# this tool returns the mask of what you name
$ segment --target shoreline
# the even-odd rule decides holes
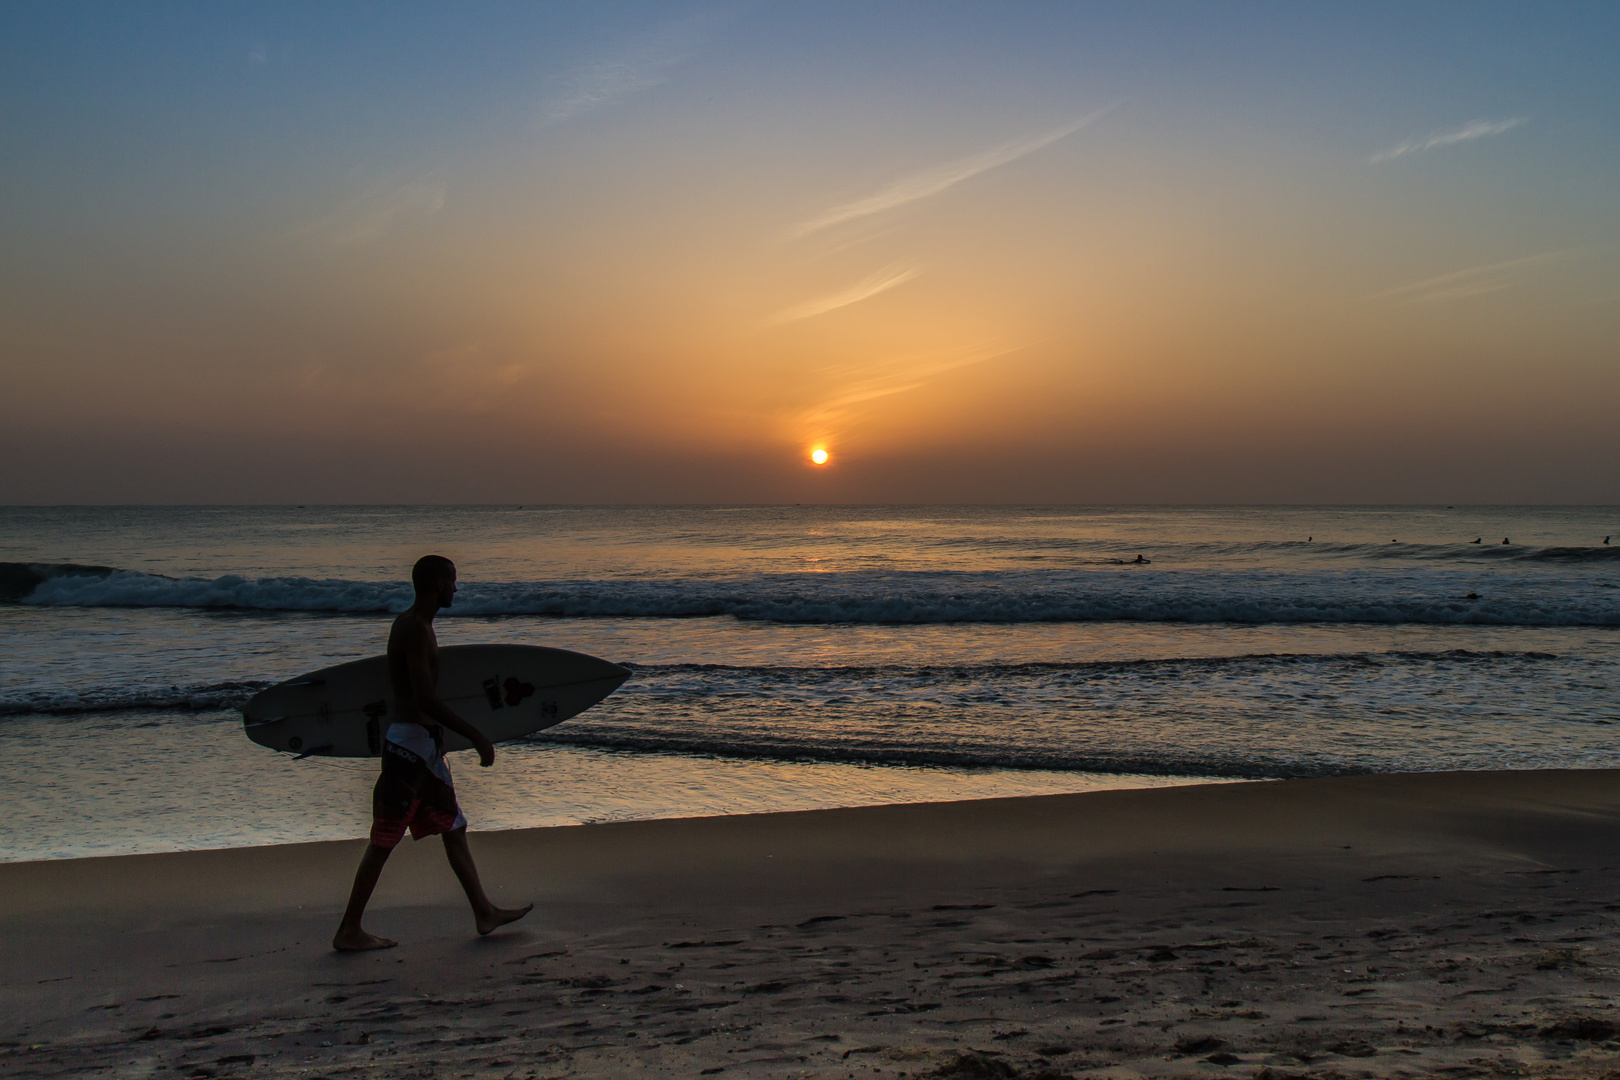
[[[529,919],[479,940],[436,843],[405,844],[389,863],[367,924],[403,944],[384,953],[337,956],[326,947],[363,842],[348,841],[0,864],[0,1016],[0,1069],[29,1077],[110,1068],[119,1076],[174,1068],[178,1075],[410,1075],[452,1068],[473,1076],[778,1075],[1226,1075],[1601,1074],[1620,1064],[1613,1002],[1620,991],[1620,771],[1434,773],[1195,785],[1016,798],[613,823],[470,834],[483,877],[497,903],[538,902]]]
[[[29,795],[22,819],[13,818],[0,849],[0,864],[134,854],[156,854],[364,838],[369,828],[376,759],[321,759],[293,762],[290,755],[269,753],[241,738],[239,716],[225,724],[167,727],[119,732],[103,747],[110,759],[128,752],[138,779],[108,798],[84,790],[81,761],[31,753],[0,763],[0,784],[27,785]],[[620,821],[659,820],[923,802],[941,802],[1223,781],[1227,777],[1165,776],[1035,769],[975,768],[717,757],[517,743],[502,745],[496,768],[482,771],[469,751],[451,753],[459,797],[476,833]],[[20,725],[36,748],[49,746],[51,724]],[[185,800],[172,798],[175,787],[188,788]]]

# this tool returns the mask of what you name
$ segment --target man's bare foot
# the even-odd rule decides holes
[[[335,951],[360,951],[384,949],[397,946],[397,941],[377,936],[361,930],[348,931],[342,929],[333,937],[332,946]]]
[[[519,920],[532,911],[534,904],[530,903],[524,907],[511,909],[491,908],[489,912],[475,915],[477,933],[482,936],[487,935],[500,926]]]

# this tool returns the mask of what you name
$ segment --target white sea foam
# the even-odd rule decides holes
[[[14,692],[0,695],[0,717],[22,715],[50,715],[69,716],[79,714],[132,711],[187,712],[223,711],[238,709],[253,694],[269,685],[267,681],[255,680],[181,686],[155,686],[137,685],[96,687],[72,690]]]
[[[1540,687],[1561,700],[1591,677],[1606,677],[1589,662],[1538,651],[1449,649],[1312,654],[1256,654],[1074,662],[841,665],[635,664],[635,678],[596,710],[534,738],[541,744],[640,754],[689,755],[744,760],[1013,769],[1169,776],[1290,777],[1441,768],[1613,765],[1617,759],[1604,729],[1611,721],[1575,704],[1534,718],[1503,712],[1498,699],[1503,687]],[[264,682],[250,680],[183,686],[99,686],[72,692],[0,694],[0,716],[22,726],[41,714],[102,727],[133,711],[139,724],[155,713],[221,714],[221,722]],[[1347,734],[1344,719],[1375,706],[1378,721]]]
[[[300,578],[247,578],[233,574],[211,579],[169,577],[124,571],[105,576],[75,575],[53,576],[42,581],[22,602],[44,606],[97,607],[169,607],[263,611],[345,612],[349,613],[402,611],[411,604],[412,592],[407,584]]]
[[[804,700],[834,701],[879,684],[890,701],[939,695],[942,687],[1035,684],[1047,686],[1088,684],[1098,679],[1154,679],[1259,673],[1262,669],[1372,667],[1395,665],[1490,665],[1508,661],[1555,661],[1554,654],[1533,651],[1457,650],[1334,654],[1250,654],[1227,656],[1061,662],[837,665],[744,665],[701,663],[628,664],[636,678],[624,695],[705,702],[719,696],[744,694],[767,699],[791,692]],[[272,684],[266,679],[243,679],[209,683],[164,686],[145,682],[43,691],[36,689],[0,693],[0,717],[20,715],[69,715],[134,711],[226,711],[238,709],[254,694]]]
[[[1437,571],[1379,574],[1367,571],[1300,573],[1257,571],[1144,573],[1133,571],[1039,571],[769,575],[703,580],[607,580],[465,584],[446,616],[520,616],[666,618],[715,617],[787,623],[871,623],[884,624],[1072,622],[1104,621],[1259,624],[1346,623],[1509,626],[1620,626],[1620,589],[1512,576],[1499,567],[1488,594],[1471,594],[1476,577]],[[300,578],[171,578],[125,571],[105,576],[75,575],[48,577],[23,599],[24,604],[57,607],[160,607],[275,612],[380,613],[403,611],[411,601],[411,589],[402,583]]]

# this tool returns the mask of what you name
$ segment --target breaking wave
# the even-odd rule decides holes
[[[1509,563],[1536,563],[1620,565],[1620,545],[1564,546],[1509,545],[1483,539],[1480,543],[1424,543],[1420,542],[1352,543],[1289,541],[1181,541],[1169,549],[1148,544],[1146,551],[1170,552],[1183,559],[1232,558],[1318,557],[1342,561],[1371,560],[1382,562],[1400,560],[1478,565]],[[961,548],[987,551],[1042,552],[1089,556],[1085,561],[1097,564],[1123,564],[1138,549],[1125,541],[1070,537],[1001,537],[959,536],[932,541],[939,548]],[[1037,554],[1021,557],[1035,559],[1054,557]]]
[[[15,602],[28,597],[47,581],[55,578],[72,577],[103,579],[119,572],[115,568],[67,563],[56,564],[0,562],[0,602]]]
[[[830,746],[807,742],[756,742],[745,745],[719,740],[624,736],[603,732],[566,731],[562,726],[531,738],[533,742],[619,752],[677,754],[734,759],[892,766],[1005,769],[1237,779],[1282,779],[1365,774],[1368,770],[1365,763],[1302,759],[1279,755],[1184,753],[1141,753],[1078,754],[1019,748],[1003,748],[990,752],[954,748],[894,746],[880,747]]]
[[[67,715],[127,711],[204,711],[238,709],[255,693],[272,684],[262,680],[244,680],[180,687],[115,687],[68,691],[15,693],[0,698],[0,716],[25,715]]]
[[[447,616],[524,616],[590,618],[718,618],[784,623],[847,624],[1009,623],[1106,621],[1261,624],[1344,623],[1519,626],[1620,626],[1620,593],[1612,583],[1549,581],[1499,568],[1485,585],[1476,572],[1411,569],[1386,573],[1363,568],[1349,571],[1195,570],[1022,570],[959,572],[866,572],[762,575],[709,579],[620,579],[464,584]],[[138,572],[62,564],[0,564],[0,578],[23,605],[367,614],[403,611],[413,598],[406,583],[294,577],[173,578]],[[1553,562],[1578,549],[1546,548],[1540,554]]]
[[[1335,653],[1254,653],[1219,656],[1145,658],[1141,659],[999,663],[958,663],[939,665],[898,664],[822,666],[773,665],[735,665],[704,663],[624,664],[642,677],[680,674],[828,680],[862,682],[876,677],[890,680],[897,676],[934,677],[980,680],[1013,677],[1126,673],[1179,673],[1197,670],[1210,672],[1236,668],[1287,667],[1317,665],[1365,665],[1370,667],[1407,663],[1491,663],[1504,660],[1557,660],[1557,654],[1528,650],[1484,650],[1452,649]]]
[[[947,684],[978,688],[1002,682],[1058,682],[1120,677],[1150,680],[1201,675],[1255,674],[1269,668],[1323,667],[1372,669],[1416,665],[1486,665],[1509,661],[1553,661],[1559,657],[1546,652],[1453,649],[1339,653],[1271,653],[1222,656],[1055,662],[845,665],[736,665],[705,663],[625,663],[636,675],[612,700],[634,697],[699,701],[744,695],[762,699],[802,691],[845,698],[851,694],[897,698],[916,690],[931,690]],[[272,680],[243,679],[181,686],[111,686],[75,690],[14,692],[0,697],[0,715],[69,715],[129,711],[218,711],[239,709],[252,695],[274,684]]]

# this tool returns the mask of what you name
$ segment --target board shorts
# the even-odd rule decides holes
[[[380,774],[373,792],[373,822],[369,841],[376,846],[390,850],[399,843],[408,829],[415,840],[464,828],[467,822],[458,805],[448,767],[436,742],[407,737],[394,742],[395,731],[391,729],[382,749]],[[413,724],[408,726],[426,734],[426,729]]]

